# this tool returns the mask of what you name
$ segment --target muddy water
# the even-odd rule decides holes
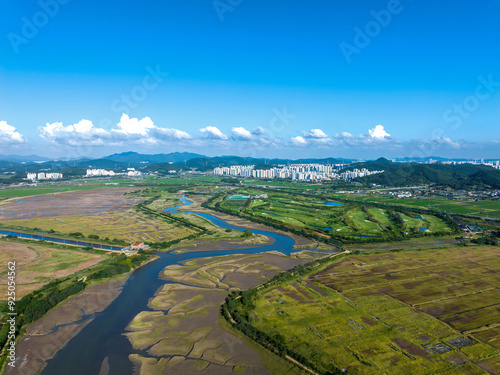
[[[252,254],[276,250],[287,255],[301,250],[292,249],[294,242],[291,238],[267,231],[257,230],[252,230],[253,233],[265,235],[270,237],[274,240],[271,244],[213,251],[188,252],[183,254],[159,253],[159,258],[134,271],[125,285],[121,294],[101,313],[96,315],[94,320],[85,327],[50,360],[41,374],[46,375],[127,375],[133,373],[133,366],[128,357],[135,352],[129,341],[123,334],[127,326],[139,312],[151,310],[148,306],[148,302],[159,288],[167,282],[159,277],[162,270],[167,266],[193,259],[234,254]],[[201,213],[191,213],[202,217],[223,228],[244,231],[244,228],[234,226],[214,216]],[[182,196],[183,206],[191,204]],[[174,213],[179,206],[168,210]]]

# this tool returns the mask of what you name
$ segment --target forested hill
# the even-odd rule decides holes
[[[500,189],[500,171],[488,166],[466,164],[460,165],[438,164],[402,164],[380,159],[374,162],[368,162],[363,166],[371,170],[383,170],[386,172],[356,179],[360,182],[379,184],[385,186],[413,186],[433,184],[434,185],[447,186],[456,189],[489,188]]]

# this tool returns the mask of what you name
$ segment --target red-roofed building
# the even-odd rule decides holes
[[[145,244],[143,243],[133,243],[130,247],[132,250],[136,250],[143,249],[145,248]]]

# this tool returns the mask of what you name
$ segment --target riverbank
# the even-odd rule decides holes
[[[135,270],[154,261],[159,257],[154,256],[143,264],[125,274],[121,274],[106,280],[93,281],[84,291],[65,300],[40,319],[26,326],[23,333],[17,341],[17,359],[15,369],[8,366],[4,368],[4,374],[18,374],[21,368],[23,375],[40,374],[46,365],[46,361],[51,359],[57,352],[74,337],[101,312],[105,310],[120,294],[124,285]]]
[[[180,254],[170,253],[159,253],[159,259],[135,271],[129,282],[124,285],[122,293],[116,298],[102,314],[98,314],[94,320],[81,329],[78,335],[59,351],[48,363],[42,374],[53,375],[72,373],[74,375],[86,375],[100,372],[101,368],[110,368],[109,375],[122,375],[136,373],[138,358],[132,354],[144,357],[142,349],[134,349],[128,339],[123,335],[134,318],[142,313],[151,311],[151,301],[157,291],[172,282],[159,276],[166,267],[191,262],[206,259],[217,264],[218,260],[213,261],[213,257],[235,256],[251,257],[265,257],[265,261],[256,262],[259,264],[245,266],[239,273],[231,271],[219,281],[214,290],[221,299],[237,281],[232,279],[235,274],[257,284],[269,276],[266,269],[271,258],[287,262],[280,269],[285,269],[308,260],[302,258],[299,250],[293,248],[294,240],[288,236],[284,236],[268,230],[252,229],[255,234],[268,236],[272,242],[262,245],[254,245],[223,247],[216,243],[217,250],[208,250],[203,246],[193,246],[193,250]],[[203,217],[220,228],[244,231],[244,224],[240,227],[236,227],[210,214],[204,214]],[[211,304],[217,316],[220,300]],[[163,315],[168,312],[161,309],[157,312]],[[165,328],[161,323],[157,327],[160,331]],[[263,254],[269,252],[278,252],[273,254]],[[183,306],[185,301],[178,301]],[[322,256],[317,253],[311,256]],[[251,272],[243,272],[244,269]]]
[[[131,273],[125,275],[121,275],[110,281],[95,285],[61,304],[39,320],[32,323],[26,327],[26,331],[17,342],[17,352],[20,358],[14,368],[8,366],[3,374],[39,375],[46,365],[46,361],[52,358],[59,350],[82,330],[86,325],[90,323],[96,314],[105,310],[121,292],[123,286],[127,281]]]
[[[167,266],[162,272],[162,277],[168,281],[155,294],[148,304],[148,309],[140,312],[128,325],[126,334],[134,349],[129,357],[138,369],[133,373],[149,374],[166,372],[184,374],[200,373],[229,375],[234,373],[261,374],[285,373],[291,375],[297,375],[303,373],[293,365],[282,360],[273,354],[253,345],[225,325],[221,320],[219,309],[230,290],[252,287],[286,269],[305,263],[318,254],[303,252],[294,257],[286,256],[278,252],[267,252],[258,254],[198,258]]]

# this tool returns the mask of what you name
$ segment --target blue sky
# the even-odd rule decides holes
[[[465,2],[419,0],[361,1],[274,1],[252,0],[114,1],[42,0],[17,2],[5,1],[1,4],[0,49],[0,154],[32,154],[63,157],[99,156],[121,151],[156,152],[189,151],[212,155],[231,154],[249,156],[374,158],[379,157],[431,156],[499,158],[500,30],[497,25],[500,3],[496,0]]]

